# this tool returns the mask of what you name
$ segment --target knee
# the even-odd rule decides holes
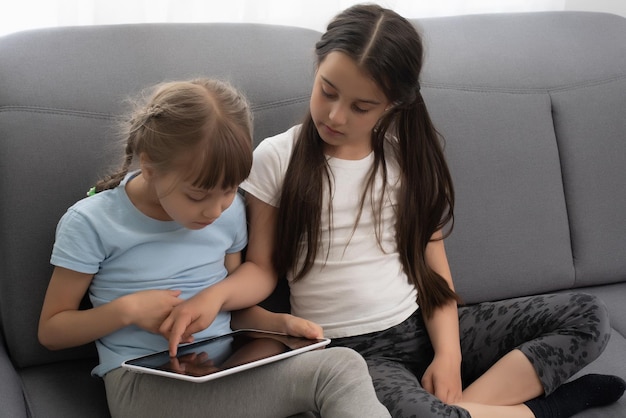
[[[324,356],[324,361],[319,365],[332,374],[344,374],[346,377],[351,376],[361,378],[365,376],[369,377],[369,373],[367,364],[363,357],[359,353],[352,349],[343,347],[332,347],[320,351]]]
[[[367,364],[364,358],[356,351],[350,348],[344,347],[333,347],[323,350],[328,353],[332,353],[332,357],[335,363],[343,365],[346,367],[364,368],[367,369]]]
[[[589,341],[589,345],[595,349],[588,353],[595,357],[600,355],[608,343],[611,333],[611,328],[608,310],[604,302],[596,296],[583,293],[577,293],[572,295],[571,305],[577,307],[578,315],[579,331],[585,335],[585,340]]]

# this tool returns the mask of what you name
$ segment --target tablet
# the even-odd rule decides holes
[[[176,357],[170,357],[168,350],[125,361],[121,367],[137,372],[147,373],[194,382],[204,382],[290,357],[300,353],[324,347],[330,343],[330,339],[310,339],[271,332],[256,330],[238,330],[231,333],[216,337],[209,338],[179,347]]]

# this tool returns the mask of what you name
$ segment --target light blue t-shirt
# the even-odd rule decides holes
[[[89,296],[94,308],[122,296],[142,290],[155,289],[182,290],[181,298],[188,299],[200,291],[224,279],[228,275],[224,263],[225,254],[241,251],[247,243],[247,231],[243,198],[238,194],[229,208],[212,224],[200,230],[190,230],[173,221],[159,221],[146,216],[132,204],[125,190],[126,181],[139,173],[135,172],[128,175],[119,186],[84,199],[71,206],[58,223],[55,242],[51,257],[51,264],[83,273],[94,274],[89,290]],[[128,326],[96,341],[100,363],[91,373],[101,376],[130,358],[168,349],[168,342],[163,336],[146,331],[135,326]],[[194,335],[196,339],[223,334],[230,331],[230,313],[220,312],[210,327]]]

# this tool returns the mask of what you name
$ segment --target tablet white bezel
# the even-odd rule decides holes
[[[212,380],[270,363],[294,356],[301,353],[321,348],[329,344],[331,340],[327,338],[323,338],[318,341],[306,346],[294,349],[250,362],[218,371],[202,376],[194,376],[132,364],[128,362],[143,358],[160,354],[167,353],[167,350],[160,352],[124,361],[121,366],[126,369],[134,372],[150,374],[172,378],[191,382],[200,383]],[[226,338],[238,333],[249,332],[272,335],[289,335],[274,332],[252,329],[241,329],[222,336],[209,338],[189,344],[190,345],[203,343],[201,342],[218,338]],[[300,338],[298,337],[288,336],[292,338]]]

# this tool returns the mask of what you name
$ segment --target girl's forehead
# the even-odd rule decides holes
[[[249,160],[241,153],[240,148],[234,147],[225,154],[222,152],[216,152],[212,149],[205,146],[188,151],[177,161],[176,168],[178,170],[180,178],[188,187],[199,191],[220,190],[228,190],[239,185],[247,176],[249,172],[252,159],[251,154]]]
[[[333,51],[326,56],[320,63],[317,70],[318,76],[326,83],[343,95],[350,96],[355,100],[375,104],[383,103],[387,102],[387,98],[382,90],[367,71],[358,65],[351,57],[344,53],[339,51]]]

